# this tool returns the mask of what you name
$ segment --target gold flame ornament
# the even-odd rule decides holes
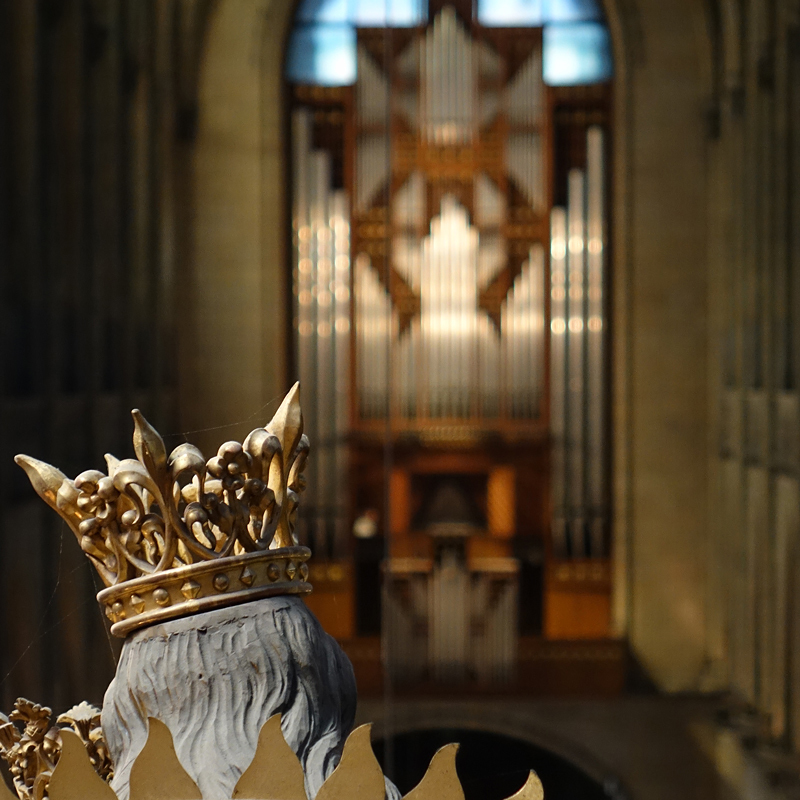
[[[277,714],[269,719],[262,728],[252,763],[238,781],[232,800],[308,800],[304,785],[302,767],[281,733],[281,717]],[[201,793],[178,759],[169,730],[162,722],[151,718],[148,739],[131,772],[130,800],[201,800]],[[385,780],[370,743],[371,725],[362,725],[351,732],[346,741],[340,762],[318,791],[317,800],[385,800]],[[61,754],[49,780],[48,800],[116,800],[116,795],[93,768],[87,750],[76,733],[61,730]],[[405,796],[403,800],[463,800],[464,794],[455,769],[455,756],[459,745],[450,744],[440,749],[434,756],[426,773],[418,785]],[[508,800],[544,800],[542,784],[534,772],[530,773],[525,785]],[[0,800],[14,797],[0,780]]]
[[[197,447],[185,442],[168,455],[162,438],[138,410],[133,410],[135,459],[119,460],[107,454],[107,473],[87,469],[72,480],[51,465],[22,454],[14,459],[26,472],[36,492],[66,521],[107,587],[96,596],[113,624],[110,631],[119,637],[146,625],[269,596],[310,593],[307,562],[311,550],[296,543],[294,527],[309,447],[308,437],[304,436],[299,384],[293,385],[269,425],[252,431],[243,442],[225,442],[214,457],[207,461]]]

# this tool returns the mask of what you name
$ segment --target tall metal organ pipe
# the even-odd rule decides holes
[[[605,382],[605,178],[603,164],[604,135],[600,127],[590,127],[587,136],[587,171],[572,170],[568,177],[568,210],[556,208],[551,213],[551,332],[550,343],[551,385],[552,483],[554,514],[552,535],[555,552],[560,557],[603,557],[607,555],[606,537],[607,513],[605,462],[606,387]]]
[[[326,557],[344,555],[346,542],[345,496],[346,464],[345,434],[349,420],[349,332],[350,240],[347,199],[344,192],[331,190],[330,157],[326,152],[311,150],[311,114],[304,109],[293,113],[293,152],[294,201],[293,205],[296,351],[299,376],[305,397],[305,428],[315,443],[315,458],[309,461],[309,493],[301,512],[300,532],[310,539],[316,551]]]

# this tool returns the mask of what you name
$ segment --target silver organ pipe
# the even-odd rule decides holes
[[[315,460],[309,463],[310,495],[304,514],[302,526],[312,538],[316,549],[325,555],[341,554],[346,538],[344,510],[339,504],[345,495],[343,482],[346,478],[344,437],[349,415],[349,386],[347,380],[349,353],[349,287],[350,281],[348,208],[344,193],[331,191],[330,159],[327,153],[311,151],[311,117],[309,111],[299,110],[293,114],[294,168],[294,208],[296,291],[295,319],[296,323],[298,370],[304,393],[312,399],[306,406],[306,429],[317,443]]]
[[[459,681],[464,678],[468,661],[470,610],[470,575],[458,561],[458,556],[445,548],[440,564],[435,564],[431,578],[429,620],[431,631],[429,639],[429,661],[434,678],[438,681]]]
[[[391,306],[391,301],[366,255],[360,253],[355,262],[355,296],[358,336],[358,371],[360,392],[361,416],[367,418],[385,418],[387,408],[389,368],[388,356],[390,336],[397,331],[397,322]]]
[[[437,145],[448,145],[464,143],[472,139],[474,132],[475,81],[471,38],[460,23],[452,7],[447,6],[437,16],[425,36],[422,46],[422,128],[428,141]]]
[[[525,63],[516,73],[506,89],[506,111],[510,125],[524,127],[533,127],[540,124],[543,104],[542,61],[541,51],[537,47]]]
[[[294,187],[294,215],[296,279],[297,293],[295,299],[299,378],[304,392],[315,398],[315,353],[316,349],[315,316],[313,304],[314,270],[314,254],[312,250],[312,229],[310,215],[311,113],[305,110],[299,110],[294,113],[292,121],[294,149],[293,155]],[[300,536],[308,536],[308,516],[316,505],[316,494],[317,482],[315,478],[316,465],[308,464],[309,490],[304,510],[300,517]],[[309,436],[314,434],[314,414],[305,422]]]
[[[507,118],[513,132],[508,136],[507,163],[509,173],[535,210],[540,213],[544,210],[546,201],[544,179],[542,141],[538,126],[541,122],[543,107],[542,59],[540,50],[536,49],[515,75],[505,92],[505,103]]]
[[[529,328],[529,351],[531,368],[530,372],[529,417],[538,417],[545,379],[544,362],[545,334],[544,328],[545,322],[545,252],[541,244],[536,244],[531,248],[530,259],[530,286],[529,293],[530,301],[528,322]]]
[[[332,499],[336,506],[335,521],[335,554],[338,556],[347,552],[349,536],[346,502],[347,492],[347,438],[350,416],[350,234],[348,199],[344,190],[334,193],[331,219],[334,238],[333,314],[335,410],[334,472],[332,486]]]
[[[550,295],[550,421],[552,438],[551,461],[552,468],[553,526],[552,537],[556,557],[565,557],[568,553],[566,526],[566,397],[567,375],[567,308],[566,304],[567,288],[566,270],[567,232],[567,218],[564,208],[554,208],[551,213]]]
[[[552,485],[554,510],[553,541],[556,554],[563,557],[603,557],[607,555],[605,540],[606,513],[605,440],[606,389],[605,380],[605,179],[603,163],[603,132],[594,126],[587,133],[587,171],[571,170],[568,179],[568,210],[554,208],[551,215],[551,381]]]
[[[501,340],[498,336],[490,319],[485,315],[481,315],[477,318],[479,343],[478,366],[480,378],[480,411],[482,417],[496,417],[499,412],[499,396],[501,352]]]
[[[587,355],[587,452],[588,464],[587,489],[590,520],[590,538],[592,554],[598,556],[605,555],[605,468],[604,459],[605,403],[606,399],[604,381],[605,370],[604,256],[604,207],[605,185],[602,129],[594,125],[587,132],[587,282],[588,286]]]
[[[326,523],[331,518],[330,511],[333,472],[332,451],[334,431],[332,415],[334,411],[329,402],[333,392],[334,364],[332,342],[332,300],[330,288],[332,277],[332,253],[333,237],[330,222],[329,208],[330,180],[330,156],[324,152],[314,152],[311,158],[311,216],[313,248],[315,252],[315,273],[312,294],[316,316],[316,383],[314,399],[316,428],[317,498],[314,532],[315,550],[325,552],[330,542]]]
[[[386,77],[363,47],[359,47],[357,55],[358,63],[358,80],[356,84],[356,106],[358,122],[365,130],[359,134],[356,155],[355,203],[357,208],[362,211],[367,209],[375,196],[389,176],[389,148],[388,137],[383,129],[386,123],[389,89]]]
[[[506,384],[511,401],[511,413],[513,417],[530,419],[538,416],[544,377],[543,357],[544,343],[544,251],[540,244],[531,248],[529,256],[510,289],[501,311],[501,331],[506,369]]]
[[[585,556],[585,519],[582,513],[585,509],[584,477],[585,463],[585,327],[585,230],[584,173],[579,170],[571,170],[568,176],[568,222],[567,267],[568,294],[567,301],[568,333],[568,362],[567,366],[568,384],[567,398],[568,432],[568,461],[569,491],[568,502],[571,507],[570,534],[571,552],[575,557]]]
[[[541,136],[536,132],[518,132],[509,134],[507,148],[507,166],[509,174],[534,209],[541,213],[545,206],[545,194]]]
[[[468,222],[466,211],[451,195],[442,200],[441,214],[431,222],[430,235],[423,241],[420,267],[421,307],[420,341],[427,389],[428,414],[433,417],[467,417],[475,399],[469,389],[477,385],[476,365],[478,354],[477,292],[478,270],[478,233]]]

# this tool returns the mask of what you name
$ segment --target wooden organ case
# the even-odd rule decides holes
[[[338,590],[353,614],[352,624],[332,623],[341,638],[384,633],[390,675],[399,681],[511,682],[526,642],[544,639],[601,639],[609,636],[610,597],[607,518],[605,296],[605,139],[609,88],[605,85],[570,92],[543,85],[541,28],[484,28],[472,19],[472,3],[431,3],[424,27],[357,30],[357,84],[343,89],[296,87],[293,130],[298,351],[300,379],[336,410],[319,412],[312,422],[320,453],[310,469],[307,534],[314,548],[327,554],[347,586]],[[324,619],[324,588],[315,609]]]

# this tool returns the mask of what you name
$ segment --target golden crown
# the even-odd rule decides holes
[[[269,596],[310,592],[307,561],[311,551],[297,544],[293,530],[309,447],[303,428],[299,384],[293,385],[269,425],[252,431],[243,442],[225,442],[208,462],[196,446],[182,443],[168,455],[162,438],[137,409],[133,410],[135,459],[120,460],[106,455],[108,474],[89,469],[71,480],[55,467],[25,455],[16,456],[38,494],[66,520],[106,586],[96,597],[112,622],[111,632],[119,636],[149,624]]]

